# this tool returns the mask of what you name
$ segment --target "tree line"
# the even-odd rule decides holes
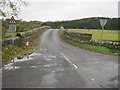
[[[112,18],[98,17],[93,17],[91,18],[86,18],[74,20],[64,21],[57,21],[53,22],[49,21],[47,22],[43,22],[45,23],[41,25],[53,26],[51,27],[56,28],[60,28],[58,27],[62,26],[66,29],[101,29],[101,28],[100,24],[99,19],[108,19],[108,21],[105,27],[106,30],[120,30],[120,25],[119,21],[120,23],[120,18]]]
[[[33,29],[34,28],[36,28],[42,26],[51,26],[53,28],[60,28],[62,26],[66,29],[101,29],[101,28],[100,24],[99,19],[108,19],[108,21],[105,27],[106,30],[120,30],[120,18],[113,18],[97,17],[93,17],[91,18],[86,18],[74,20],[60,21],[53,21],[55,22],[50,21],[46,22],[36,21],[27,21],[17,20],[16,31],[17,32],[22,32]],[[10,19],[2,19],[2,36],[5,37],[5,36],[8,31],[9,26],[8,23]]]

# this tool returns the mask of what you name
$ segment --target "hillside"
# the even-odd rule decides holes
[[[120,30],[120,25],[119,27],[118,22],[120,22],[120,19],[118,18],[112,18],[98,17],[94,17],[90,18],[86,18],[74,20],[66,21],[58,21],[52,22],[50,21],[46,22],[45,21],[43,25],[52,26],[53,28],[57,28],[61,26],[62,26],[67,29],[67,28],[74,29],[101,29],[101,28],[100,24],[99,19],[108,19],[108,21],[105,27],[105,29],[116,30]]]

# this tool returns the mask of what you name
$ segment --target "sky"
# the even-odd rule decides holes
[[[23,6],[22,5],[21,10],[17,18],[18,19],[20,19],[29,21],[33,20],[44,21],[54,21],[71,20],[84,18],[93,17],[109,17],[113,18],[114,17],[118,17],[118,3],[120,0],[26,0],[24,1],[28,2],[28,6]]]

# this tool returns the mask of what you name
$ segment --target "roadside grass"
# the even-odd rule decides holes
[[[102,40],[109,40],[116,41],[120,41],[119,35],[120,37],[120,31],[116,30],[105,30],[104,29],[103,34]],[[87,33],[91,33],[92,35],[92,39],[96,40],[100,40],[101,35],[101,31],[103,30],[91,29],[66,29],[68,30],[76,32]]]
[[[28,54],[30,54],[37,48],[39,44],[38,39],[40,38],[34,38],[34,41],[31,37],[31,39],[29,39],[29,47],[27,50],[25,47],[26,43],[22,43],[24,44],[22,46],[12,45],[12,44],[4,46],[3,48],[2,46],[2,61],[3,65],[8,63],[12,61],[11,60],[15,58],[15,57],[22,58]]]
[[[12,36],[12,32],[7,32],[3,38],[11,38]],[[14,37],[16,37],[16,33],[14,33]]]
[[[25,49],[24,47],[20,47],[15,45],[7,45],[3,47],[2,50],[2,63],[5,64],[9,63],[13,58],[17,57],[21,57],[22,58],[23,57],[28,53],[32,52],[32,49]]]
[[[2,64],[2,50],[0,50],[0,67]]]
[[[29,38],[29,48],[27,49],[25,48],[26,42],[24,42],[23,41],[22,46],[12,45],[13,44],[6,45],[3,47],[2,48],[2,64],[4,65],[10,62],[11,62],[11,60],[17,57],[20,58],[22,58],[28,54],[30,54],[34,52],[34,49],[35,51],[38,47],[40,43],[39,44],[40,40],[40,38],[41,34],[46,30],[41,30],[39,35],[37,35],[31,38]]]
[[[118,50],[110,49],[106,47],[102,46],[97,46],[85,43],[77,42],[69,39],[65,37],[62,37],[63,40],[70,44],[80,47],[80,48],[88,50],[97,52],[105,54],[114,55],[120,55],[120,51]]]

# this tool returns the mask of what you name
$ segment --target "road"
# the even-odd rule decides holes
[[[58,32],[58,29],[49,29],[42,34],[40,41],[40,45],[35,51],[32,55],[28,56],[32,59],[22,62],[17,62],[16,61],[15,66],[20,68],[18,68],[13,70],[7,70],[3,72],[3,88],[52,88],[117,88],[118,82],[118,56],[107,55],[90,51],[82,49],[79,48],[68,44],[60,39]]]

